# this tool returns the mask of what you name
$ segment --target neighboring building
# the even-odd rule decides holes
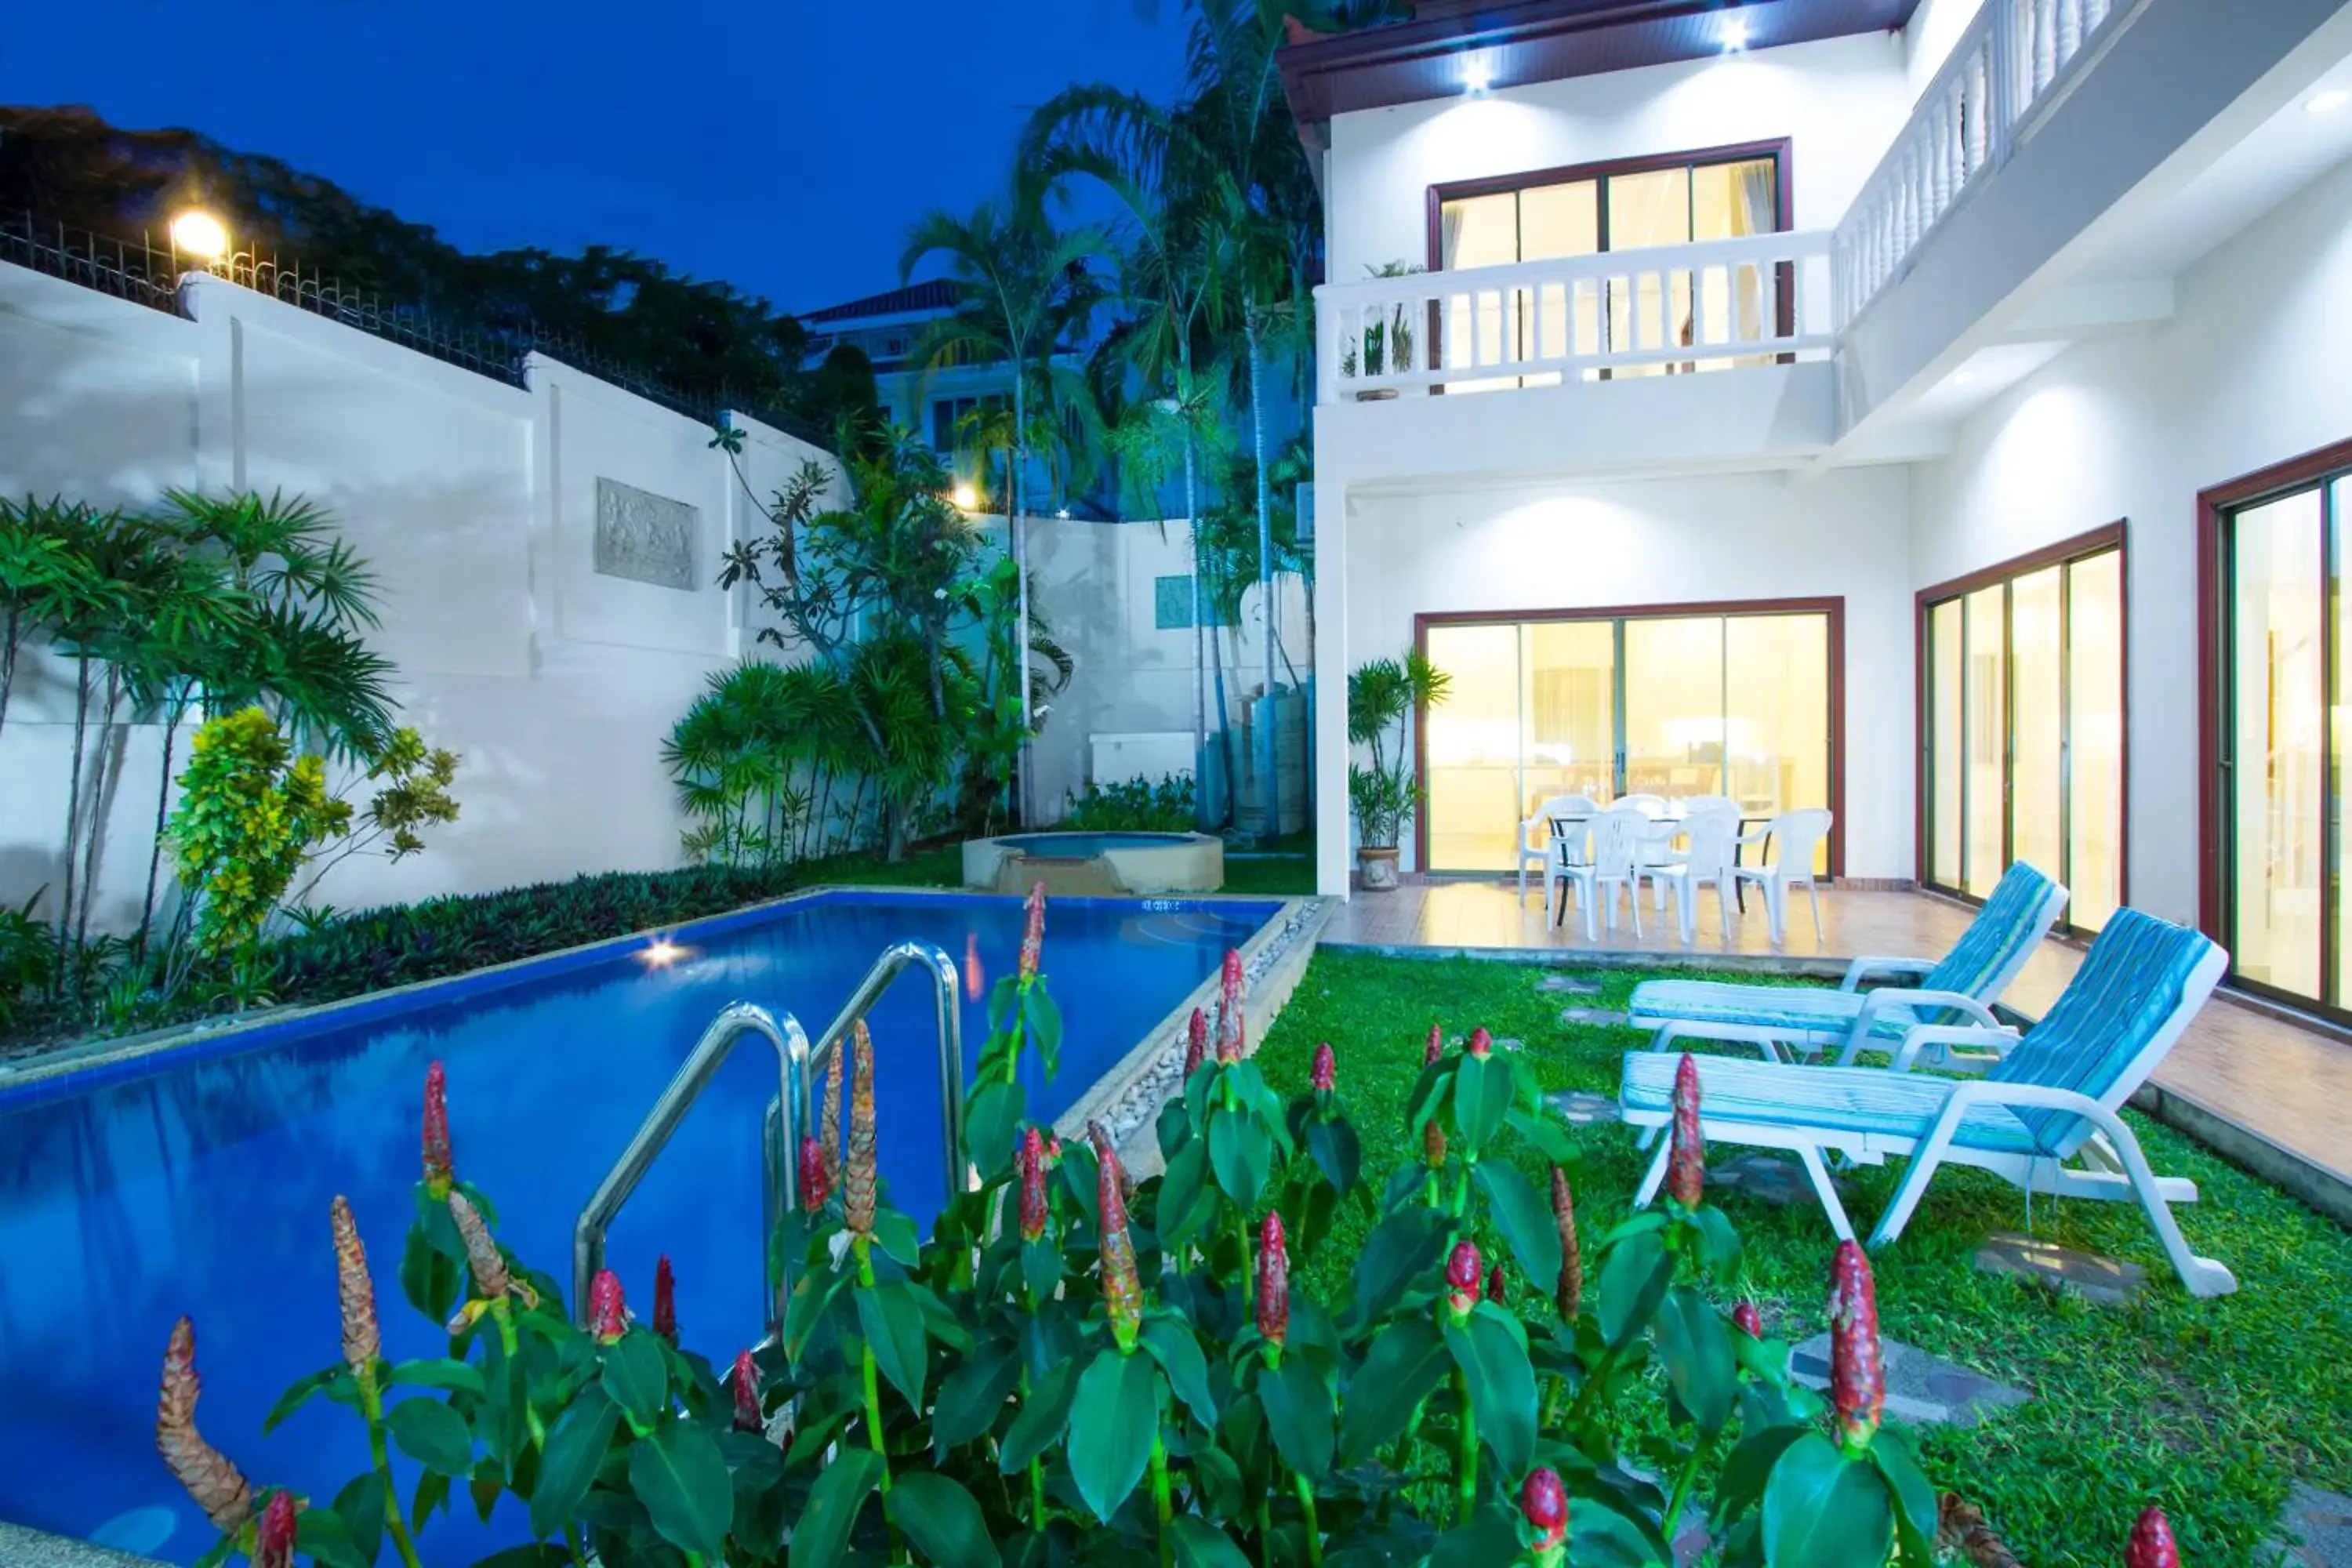
[[[1757,811],[1826,804],[1839,817],[1832,864],[1846,878],[1982,892],[2010,858],[2029,858],[2073,885],[2074,923],[2093,928],[2122,900],[2205,927],[2234,952],[2239,980],[2334,1008],[2352,1003],[2352,940],[2340,906],[2343,687],[2338,500],[2352,500],[2352,7],[2332,0],[1760,0],[1699,12],[1676,2],[1423,3],[1413,22],[1292,44],[1281,65],[1326,197],[1329,282],[1318,290],[1317,662],[1334,673],[1419,640],[1455,683],[1422,737],[1426,802],[1406,862],[1435,871],[1507,871],[1516,822],[1550,793],[1731,794]],[[1344,712],[1324,703],[1317,740],[1322,890],[1349,891]]]
[[[949,279],[936,279],[906,286],[811,312],[799,317],[809,334],[806,365],[814,369],[835,346],[851,345],[864,352],[875,370],[880,408],[890,422],[914,430],[943,454],[956,451],[956,421],[987,398],[1009,397],[1013,378],[1002,360],[944,369],[927,368],[918,358],[925,328],[953,312],[961,296],[960,286]]]

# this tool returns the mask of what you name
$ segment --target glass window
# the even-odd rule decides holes
[[[2011,862],[2024,860],[2070,888],[2065,921],[2077,931],[2098,930],[2120,902],[2123,873],[2123,593],[2121,552],[2113,542],[2099,542],[2070,559],[2012,572],[1929,604],[1925,619],[1922,800],[1927,884],[1974,897],[1987,896]]]
[[[2321,998],[2323,732],[2327,696],[2321,643],[2326,593],[2321,491],[2314,489],[2238,512],[2231,521],[2231,757],[2235,798],[2232,803],[2231,952],[2235,971],[2244,978],[2300,995]]]
[[[1822,613],[1733,614],[1550,619],[1430,626],[1425,640],[1430,659],[1453,678],[1452,697],[1428,716],[1425,773],[1429,868],[1443,871],[1509,871],[1516,863],[1513,833],[1544,798],[1576,793],[1604,802],[1632,792],[1675,798],[1729,794],[1757,817],[1801,805],[1828,805],[1832,796],[1829,616]]]

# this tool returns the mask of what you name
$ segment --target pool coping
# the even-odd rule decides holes
[[[78,1044],[16,1062],[0,1062],[0,1111],[111,1082],[145,1071],[151,1058],[202,1048],[205,1058],[257,1047],[276,1032],[319,1029],[408,1011],[421,993],[438,992],[433,1004],[452,1002],[593,964],[657,939],[704,938],[756,922],[790,905],[847,895],[953,900],[1000,899],[1008,896],[968,889],[825,883],[675,924],[651,927],[449,974],[320,1003],[284,1006]],[[1060,900],[1164,906],[1228,903],[1275,907],[1266,923],[1273,926],[1297,900],[1276,895],[1191,893],[1154,896],[1066,895]]]

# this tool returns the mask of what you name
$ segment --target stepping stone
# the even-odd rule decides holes
[[[1577,1006],[1571,1006],[1564,1010],[1560,1016],[1560,1022],[1565,1026],[1580,1026],[1611,1027],[1626,1026],[1629,1022],[1629,1015],[1623,1011]]]
[[[1598,982],[1575,974],[1548,974],[1539,982],[1538,988],[1538,994],[1561,994],[1578,995],[1598,995],[1602,988]]]
[[[2284,1517],[2281,1541],[2271,1547],[2290,1568],[2352,1568],[2352,1497],[2319,1490],[2299,1482],[2292,1489]],[[2284,1542],[2300,1537],[2300,1545],[2289,1546]]]
[[[1613,1098],[1582,1091],[1564,1090],[1549,1096],[1547,1100],[1548,1107],[1570,1126],[1584,1126],[1617,1121],[1621,1115],[1619,1104]]]
[[[2100,1306],[2126,1306],[2140,1293],[2147,1281],[2145,1267],[2073,1248],[2017,1232],[2002,1230],[1990,1233],[1973,1257],[1974,1267],[1984,1272],[2032,1280],[2055,1290],[2072,1287],[2090,1301]]]
[[[1886,1384],[1885,1411],[1889,1415],[1915,1425],[1975,1426],[1987,1413],[2031,1402],[2029,1394],[1891,1338],[1881,1338]],[[1795,1347],[1790,1365],[1793,1377],[1820,1392],[1827,1392],[1831,1368],[1830,1335],[1823,1331]]]
[[[1818,1205],[1819,1199],[1806,1173],[1796,1160],[1768,1152],[1753,1152],[1740,1153],[1707,1169],[1705,1180],[1709,1190],[1738,1193],[1773,1209]],[[1848,1184],[1833,1171],[1831,1183],[1843,1194]]]

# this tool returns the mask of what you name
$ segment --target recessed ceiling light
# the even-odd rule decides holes
[[[1471,96],[1483,95],[1490,89],[1492,79],[1491,67],[1485,59],[1474,58],[1465,65],[1464,74],[1465,88]]]
[[[1721,34],[1721,46],[1725,53],[1741,52],[1747,47],[1748,40],[1748,26],[1745,18],[1734,17],[1725,21]]]
[[[2305,107],[2313,114],[2324,114],[2335,112],[2352,103],[2352,90],[2331,89],[2321,92],[2307,100]]]

